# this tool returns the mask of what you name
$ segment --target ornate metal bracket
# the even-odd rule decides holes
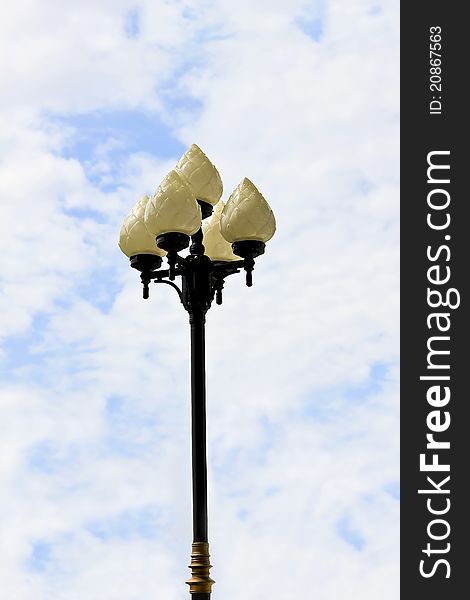
[[[171,281],[164,280],[164,279],[159,278],[154,280],[155,283],[160,283],[169,285],[174,288],[177,292],[181,303],[183,302],[182,293],[180,289],[176,284]]]
[[[149,255],[137,255],[131,258],[131,263],[133,267],[141,271],[141,279],[143,286],[143,296],[146,300],[149,296],[149,285],[151,281],[158,283],[165,283],[173,287],[177,292],[180,300],[188,312],[198,308],[207,311],[210,307],[215,296],[217,305],[222,303],[222,293],[225,278],[238,272],[243,268],[246,272],[246,286],[252,286],[252,272],[254,265],[254,255],[260,254],[258,247],[254,253],[253,248],[237,247],[240,254],[245,253],[245,257],[237,261],[213,261],[204,254],[202,231],[200,229],[193,237],[189,255],[185,257],[179,256],[178,251],[184,248],[184,244],[188,245],[189,238],[185,241],[182,234],[168,234],[159,238],[159,243],[168,249],[168,269],[155,270],[155,266],[159,267],[162,259]],[[173,282],[177,277],[181,277],[181,289]]]

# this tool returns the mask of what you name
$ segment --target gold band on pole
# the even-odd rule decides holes
[[[191,578],[186,582],[190,587],[190,593],[211,593],[212,586],[215,582],[209,577],[209,571],[212,566],[210,563],[209,554],[209,546],[208,542],[192,542],[191,564],[188,566],[191,570]]]

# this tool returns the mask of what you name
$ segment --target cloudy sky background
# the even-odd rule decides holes
[[[223,305],[210,309],[207,334],[209,503],[214,600],[302,599],[397,600],[398,585],[398,0],[196,0],[17,1],[5,4],[0,25],[0,223],[3,248],[0,275],[0,587],[3,600],[176,600],[186,597],[191,534],[189,416],[189,338],[187,317],[171,288],[152,286],[150,301],[142,301],[139,279],[116,245],[121,220],[140,196],[152,191],[189,145],[196,142],[218,167],[225,185],[224,200],[245,175],[254,181],[275,210],[279,229],[256,265],[253,289],[245,288],[242,275],[227,280]]]

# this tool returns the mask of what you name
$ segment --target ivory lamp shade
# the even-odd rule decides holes
[[[230,243],[248,240],[267,242],[274,235],[276,228],[276,222],[273,212],[268,203],[256,187],[248,178],[244,178],[230,196],[222,212],[220,219],[220,230],[223,237]]]
[[[141,254],[151,254],[163,257],[167,253],[156,246],[155,236],[150,234],[145,225],[144,220],[144,215],[145,209],[149,200],[149,196],[145,195],[142,199],[137,202],[122,224],[120,232],[119,247],[124,254],[129,257]]]
[[[197,232],[201,226],[202,215],[200,207],[189,187],[176,171],[172,170],[165,177],[147,204],[144,216],[145,224],[149,232],[155,237],[165,233],[174,232],[182,233],[190,236]]]
[[[203,241],[205,249],[205,254],[213,261],[227,261],[239,260],[240,258],[233,253],[231,244],[224,239],[220,232],[220,218],[225,204],[220,200],[216,205],[212,216],[209,222],[205,221],[202,227],[204,236]]]
[[[201,149],[194,143],[180,159],[175,168],[175,169],[187,183],[196,198],[212,205],[216,204],[222,195],[223,190],[223,186],[221,178],[216,168]]]

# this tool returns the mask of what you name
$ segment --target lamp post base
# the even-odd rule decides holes
[[[209,573],[211,566],[209,556],[209,546],[208,542],[192,542],[191,564],[188,566],[191,570],[191,578],[186,582],[190,587],[189,591],[192,596],[192,600],[209,600],[211,592],[212,586],[215,582],[210,578]]]

